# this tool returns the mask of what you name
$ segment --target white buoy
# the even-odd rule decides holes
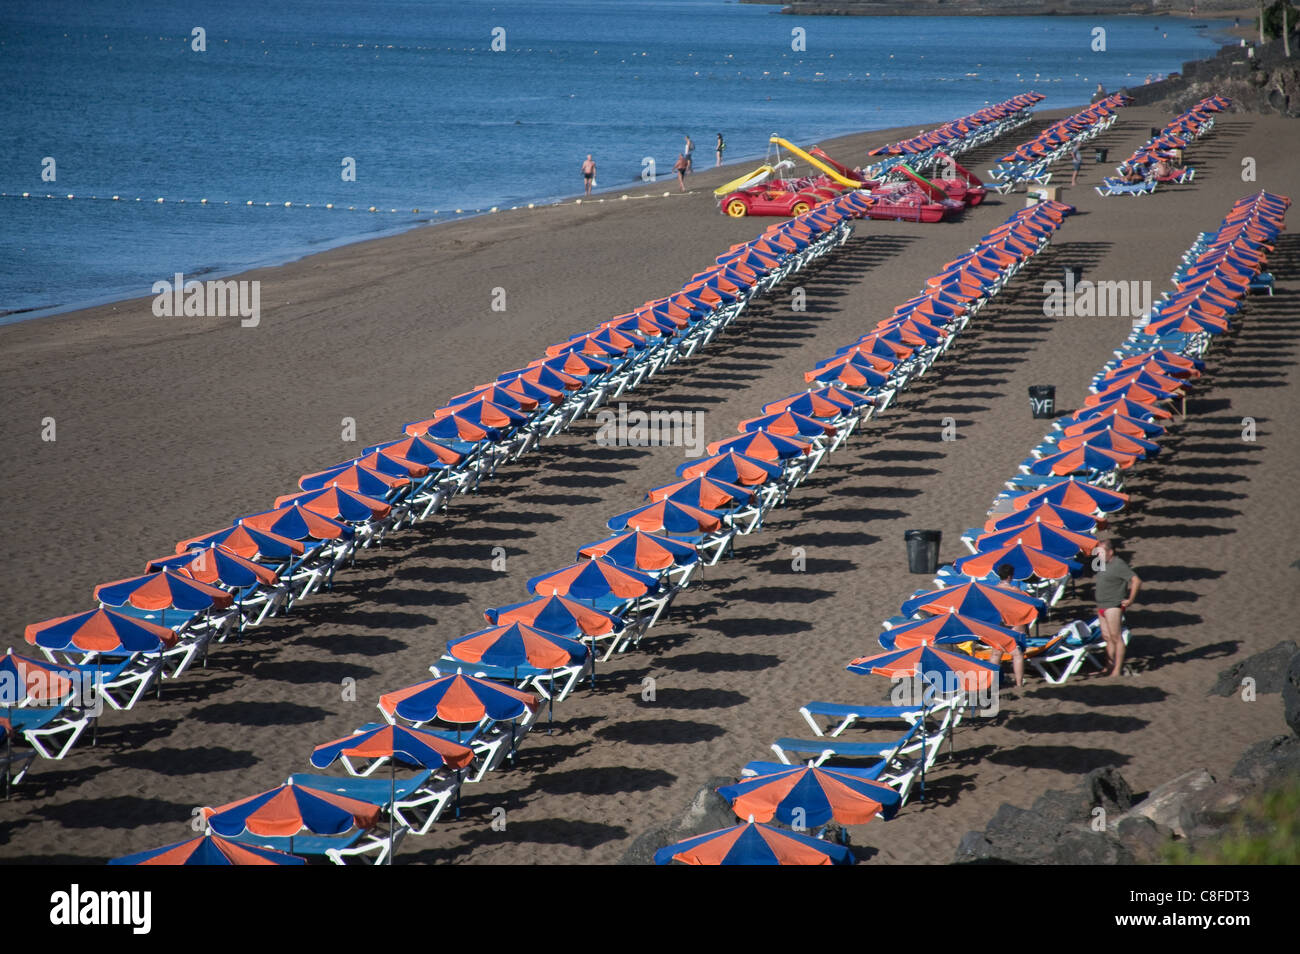
[[[369,207],[368,211],[372,213],[377,212],[376,207],[372,206],[370,207]]]
[[[248,200],[246,203],[247,206],[252,206],[253,204],[252,200]]]
[[[333,204],[331,203],[327,203],[326,206],[327,209],[333,209]]]
[[[24,192],[23,194],[22,192],[22,197],[26,198],[31,196],[28,192]]]
[[[200,198],[200,204],[207,204],[208,200],[206,198],[202,198],[201,200]]]
[[[70,200],[74,198],[74,194],[67,194],[66,198]]]
[[[164,202],[164,198],[160,197],[156,199],[156,203],[160,204]]]
[[[119,201],[120,197],[116,194],[111,197],[113,202],[114,201]]]
[[[288,208],[292,206],[292,204],[289,200],[284,203],[284,207]]]

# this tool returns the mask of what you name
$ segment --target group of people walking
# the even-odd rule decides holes
[[[686,135],[684,139],[684,145],[673,166],[673,170],[677,177],[680,191],[686,192],[685,177],[694,171],[693,160],[695,145],[690,136]],[[592,154],[588,154],[581,167],[584,183],[584,194],[590,196],[595,183],[596,167]],[[723,135],[719,132],[716,137],[715,152],[716,159],[715,166],[722,166],[726,145]]]

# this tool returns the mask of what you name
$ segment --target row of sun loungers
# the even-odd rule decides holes
[[[882,157],[864,168],[864,175],[873,179],[883,178],[900,163],[905,163],[918,172],[929,174],[944,163],[944,156],[956,157],[1004,136],[1028,123],[1032,117],[1032,107],[1046,97],[1038,92],[1029,92],[1012,98],[908,139],[872,150],[868,155]]]
[[[16,694],[12,723],[11,741],[26,740],[45,758],[62,758],[93,724],[104,707],[126,710],[206,658],[210,648],[289,611],[312,594],[331,587],[335,574],[351,564],[359,550],[381,544],[390,533],[434,517],[462,493],[472,492],[504,462],[516,460],[587,414],[636,387],[671,363],[689,358],[726,328],[755,296],[763,295],[836,250],[850,235],[850,218],[868,201],[854,194],[800,219],[770,227],[756,240],[733,247],[672,295],[651,302],[552,347],[536,361],[451,400],[426,420],[406,424],[400,438],[364,448],[358,457],[300,477],[298,491],[279,498],[271,510],[240,517],[227,528],[180,541],[174,554],[148,561],[144,575],[97,586],[98,609],[28,626],[26,640],[41,650],[46,663],[12,655],[16,679],[32,665],[48,665],[61,673],[69,692],[39,700]],[[73,697],[71,688],[92,688]]]
[[[997,587],[998,577],[984,574],[1003,561],[1013,563],[1016,579],[1052,585],[1080,567],[1069,558],[1092,549],[1090,532],[1129,501],[1106,478],[1159,451],[1156,442],[1174,414],[1169,407],[1204,367],[1200,359],[1214,336],[1227,330],[1226,322],[1203,327],[1204,319],[1235,314],[1251,287],[1270,288],[1261,278],[1270,243],[1282,227],[1288,198],[1260,193],[1238,201],[1217,231],[1199,235],[1174,277],[1177,291],[1165,298],[1181,317],[1175,326],[1159,316],[1137,326],[1093,381],[1083,410],[1055,421],[1052,431],[1028,459],[1047,476],[1033,488],[1013,486],[996,500],[983,531],[969,530],[965,538],[973,553],[936,581],[937,590],[915,592],[880,636],[884,648],[965,643],[975,654],[1001,663],[1008,644],[983,629],[1034,621],[1048,604],[1028,594]],[[868,767],[834,769],[892,783],[905,795],[918,773],[928,770],[970,700],[964,692],[941,694],[933,705],[881,706],[810,702],[799,710],[815,738],[780,738],[772,747],[780,762],[754,762],[743,768],[743,776],[773,777],[794,760],[826,768],[835,760]],[[1061,684],[1086,666],[1101,669],[1105,649],[1096,620],[1074,620],[1052,636],[1028,635],[1025,660],[1051,684]],[[701,836],[660,851],[658,862],[718,863],[699,851],[711,836]],[[881,656],[851,663],[853,671],[885,673]],[[849,729],[865,725],[885,732],[884,740],[860,740]],[[957,635],[939,636],[958,612],[974,618],[953,628]],[[831,863],[852,863],[828,849]],[[882,818],[897,810],[881,801]],[[1093,449],[1105,452],[1105,459],[1089,458]]]
[[[1095,138],[1114,124],[1118,109],[1132,101],[1121,94],[1114,94],[1068,117],[1050,125],[1037,135],[1000,159],[990,170],[990,176],[996,183],[991,187],[1004,194],[1012,191],[1020,182],[1031,182],[1045,186],[1051,179],[1050,166],[1079,146]]]
[[[874,332],[839,352],[836,358],[818,365],[809,381],[860,387],[877,399],[877,410],[931,367],[968,323],[1048,242],[1071,208],[1061,203],[1048,202],[1017,214],[987,235],[963,257],[946,264],[927,284],[924,294],[904,304]],[[825,766],[831,759],[855,761],[859,768],[835,767],[835,771],[856,772],[894,787],[905,804],[915,784],[933,764],[943,744],[962,718],[962,707],[951,696],[934,704],[894,706],[809,702],[798,711],[812,730],[814,738],[780,738],[771,746],[779,762],[751,762],[741,771],[744,776],[762,776],[794,765]],[[854,726],[884,731],[884,740],[857,740],[844,736]],[[885,358],[894,362],[887,375],[864,359]],[[909,346],[900,351],[878,349],[883,327],[885,341]],[[889,332],[909,327],[912,337],[892,338]],[[943,337],[926,335],[926,327],[943,329]]]
[[[877,785],[872,796],[882,817],[892,816],[924,777],[963,715],[955,697],[912,705],[867,705],[812,701],[798,710],[814,737],[778,739],[771,747],[778,761],[754,761],[741,768],[742,783],[718,790],[743,819],[750,803],[743,792],[769,784],[783,791],[797,783],[775,812],[749,816],[749,823],[670,846],[657,853],[656,862],[719,863],[714,857],[701,854],[701,844],[714,836],[747,838],[760,828],[770,840],[774,833],[800,840],[799,830],[819,828],[819,824],[796,825],[793,833],[761,825],[773,817],[789,822],[790,804],[797,804],[795,819],[803,822],[808,786],[841,785],[853,779]],[[875,331],[807,375],[809,382],[851,387],[875,399],[877,413],[950,347],[952,339],[1028,260],[1044,248],[1070,208],[1059,203],[1046,203],[1016,216],[990,233],[965,256],[947,265],[927,285],[925,294],[903,305]],[[895,340],[911,346],[901,351],[878,351],[875,344],[909,323],[915,337]],[[856,727],[883,731],[884,737],[855,739],[848,732]],[[943,330],[942,340],[924,334],[924,325]],[[893,364],[876,366],[857,357],[882,358]],[[854,763],[830,765],[831,760]]]
[[[634,647],[692,578],[693,566],[725,557],[734,537],[761,529],[764,512],[784,501],[825,456],[874,411],[879,384],[869,383],[857,389],[824,386],[764,406],[760,415],[739,424],[737,436],[708,446],[710,457],[681,465],[678,481],[648,492],[649,503],[608,520],[611,538],[578,548],[579,562],[527,581],[532,600],[484,611],[490,629],[450,641],[446,655],[431,665],[433,679],[384,694],[378,702],[384,721],[359,728],[360,737],[386,727],[431,730],[448,744],[467,749],[469,758],[455,770],[435,774],[438,785],[419,796],[444,811],[458,789],[509,763],[518,745],[552,707],[595,676],[599,656]],[[966,307],[978,308],[1001,284],[983,281],[978,257],[1013,248],[1018,262],[1042,249],[1063,212],[1046,206],[1020,213],[975,249],[980,254],[954,262],[928,296],[937,312],[917,301],[902,309],[875,336],[925,354],[915,359],[890,351],[900,374],[883,376],[897,389],[946,349],[947,326],[963,327]],[[513,639],[569,647],[558,657],[536,657],[536,665],[521,665],[527,655],[504,665],[483,646]],[[313,851],[323,848],[333,861],[385,858],[379,821],[371,839],[345,848],[306,843]],[[486,701],[471,725],[460,715],[452,719],[440,700],[457,693],[481,693]],[[391,759],[345,760],[343,765],[358,778],[367,778]],[[232,834],[219,826],[242,802],[209,810],[215,835]],[[827,209],[820,218],[808,218],[822,230],[836,229],[835,210]],[[246,833],[234,836],[266,844],[266,838]],[[342,779],[339,794],[351,785]],[[294,851],[305,848],[295,837]],[[416,829],[429,823],[422,815]],[[395,820],[398,805],[386,817]]]
[[[1156,175],[1156,163],[1180,157],[1192,142],[1209,134],[1214,126],[1214,114],[1229,106],[1232,101],[1220,95],[1215,95],[1202,100],[1189,110],[1174,119],[1117,167],[1117,177],[1106,177],[1096,189],[1103,196],[1127,195],[1138,196],[1152,194],[1161,183],[1189,183],[1195,178],[1195,169],[1191,167],[1179,168],[1172,166],[1162,174]],[[1136,173],[1144,178],[1136,182],[1127,181]]]
[[[546,357],[454,399],[429,420],[406,424],[406,437],[365,448],[361,456],[299,479],[300,492],[280,497],[274,509],[239,519],[227,529],[181,541],[174,555],[149,561],[145,575],[98,586],[99,610],[28,627],[27,638],[53,663],[76,668],[97,690],[95,706],[65,705],[23,713],[11,730],[49,758],[62,758],[97,717],[102,705],[129,710],[166,678],[177,678],[218,643],[282,614],[313,593],[332,586],[334,574],[355,559],[356,550],[380,544],[389,532],[423,521],[446,507],[458,493],[473,491],[505,461],[515,459],[671,363],[689,357],[734,319],[752,296],[765,294],[842,243],[848,235],[847,215],[860,215],[867,200],[854,194],[837,202],[833,227],[816,232],[796,222],[770,228],[758,241],[735,247],[676,294],[653,302],[549,349]],[[941,148],[955,155],[1022,125],[1040,94],[1030,92],[885,150],[913,158]],[[786,467],[788,479],[764,488],[755,504],[729,516],[727,527],[698,541],[708,563],[720,558],[737,532],[755,529],[767,508],[782,501],[792,485],[815,469],[826,449],[820,447],[806,460]],[[604,656],[634,645],[671,600],[663,598],[636,605],[647,614],[626,638],[607,640]],[[903,382],[915,371],[909,363],[896,379]],[[838,433],[834,446],[851,432],[851,426]]]
[[[682,473],[683,480],[649,492],[650,504],[610,519],[612,537],[580,548],[578,563],[528,581],[531,600],[484,611],[490,629],[449,642],[447,654],[429,666],[433,679],[382,695],[378,705],[384,721],[359,727],[357,737],[384,730],[428,731],[450,749],[464,753],[464,762],[409,780],[390,794],[391,783],[373,775],[394,762],[390,756],[341,756],[350,777],[293,776],[288,787],[294,797],[322,791],[379,805],[381,815],[360,819],[347,834],[292,838],[292,851],[322,855],[335,862],[364,861],[384,863],[401,837],[425,833],[448,806],[456,803],[460,787],[477,781],[511,761],[518,745],[549,711],[595,674],[597,663],[617,650],[632,648],[668,607],[702,562],[722,558],[732,537],[758,529],[763,513],[778,502],[810,472],[805,460],[747,466],[745,458],[729,449],[710,449],[714,456],[700,464],[748,484],[757,473],[769,484],[756,491]],[[797,249],[841,243],[856,206],[852,195],[766,235],[768,242],[792,234]],[[291,841],[251,830],[235,832],[227,819],[243,811],[246,800],[208,810],[212,837],[289,851]],[[549,641],[566,648],[559,658],[539,656],[538,665],[526,664],[527,656],[502,664],[480,644],[517,638],[526,642]],[[481,711],[449,710],[435,699],[448,685],[447,694],[482,693],[485,700]],[[870,409],[864,400],[835,409],[842,424]],[[735,486],[739,499],[718,500],[717,490]],[[748,262],[756,242],[731,258]],[[726,444],[757,442],[746,433]],[[383,830],[385,821],[398,833],[396,840]]]

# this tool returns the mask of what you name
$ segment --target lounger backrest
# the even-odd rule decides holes
[[[1076,647],[1088,644],[1095,639],[1094,633],[1087,622],[1082,620],[1074,620],[1059,631],[1058,636],[1063,636],[1066,644]]]

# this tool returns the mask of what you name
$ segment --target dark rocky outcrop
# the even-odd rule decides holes
[[[1280,735],[1253,745],[1245,752],[1232,771],[1231,777],[1255,784],[1267,786],[1282,782],[1292,776],[1300,776],[1300,738],[1294,735]]]
[[[1294,641],[1286,640],[1265,651],[1246,658],[1220,673],[1209,694],[1226,697],[1233,696],[1241,691],[1243,680],[1250,677],[1254,682],[1255,694],[1269,694],[1282,692],[1292,660],[1300,652],[1300,648]]]
[[[653,865],[655,852],[664,847],[692,836],[733,826],[740,821],[728,804],[717,794],[716,789],[734,783],[735,777],[718,777],[711,780],[697,792],[685,813],[674,823],[656,826],[638,836],[618,863],[626,865]]]
[[[1029,810],[1003,803],[983,832],[970,832],[960,841],[955,861],[960,864],[1131,864],[1136,860],[1134,851],[1122,843],[1113,829],[1105,820],[1126,812],[1132,805],[1132,792],[1127,782],[1114,767],[1105,767],[1091,771],[1076,789],[1046,791]]]
[[[1283,680],[1282,697],[1285,720],[1294,733],[1300,736],[1300,654],[1296,654],[1290,661]]]
[[[1162,81],[1126,89],[1137,105],[1155,105],[1167,108],[1172,113],[1182,112],[1207,96],[1220,93],[1232,99],[1231,111],[1300,117],[1300,55],[1287,58],[1281,40],[1261,45],[1223,47],[1215,57],[1184,63],[1181,73]]]

